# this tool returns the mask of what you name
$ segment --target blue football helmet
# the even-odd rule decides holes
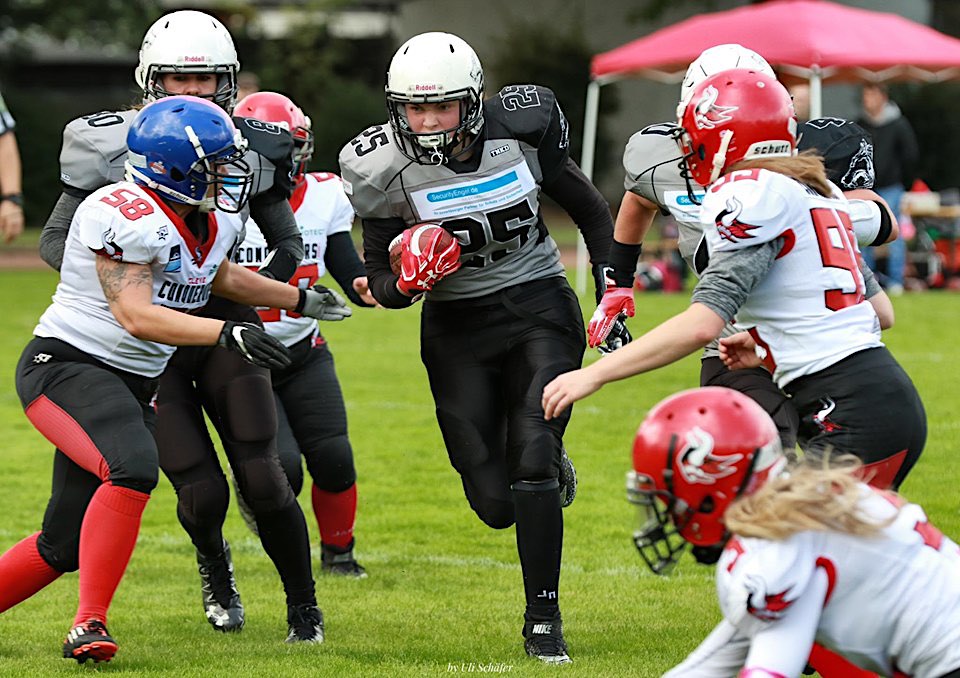
[[[162,98],[145,106],[134,119],[127,134],[127,159],[125,163],[127,180],[160,192],[167,199],[179,203],[198,206],[205,211],[216,209],[227,212],[239,212],[248,199],[252,180],[252,172],[243,158],[248,144],[224,110],[209,101],[191,96],[179,95]]]

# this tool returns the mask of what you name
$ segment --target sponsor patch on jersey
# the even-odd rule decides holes
[[[411,197],[420,218],[424,220],[441,220],[452,217],[477,212],[486,212],[515,202],[535,189],[536,182],[525,161],[521,160],[511,167],[490,176],[478,178],[472,175],[459,181],[412,192]]]
[[[169,227],[165,224],[158,228],[157,233],[158,239],[161,241],[165,241],[169,234]]]
[[[493,149],[489,153],[490,157],[495,157],[507,152],[511,149],[509,145],[503,145]]]
[[[341,178],[341,181],[344,192],[348,195],[353,195],[352,183],[345,178]]]
[[[171,247],[169,260],[164,269],[164,272],[177,272],[181,270],[182,261],[181,263],[180,244],[176,244]]]

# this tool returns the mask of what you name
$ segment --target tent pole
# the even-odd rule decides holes
[[[580,166],[586,177],[592,181],[593,175],[599,105],[600,88],[601,84],[596,80],[591,80],[588,86],[586,96],[584,125]],[[587,251],[582,235],[578,231],[576,262],[576,280],[575,289],[579,296],[586,292]]]
[[[809,83],[810,87],[810,117],[813,119],[822,117],[822,71],[820,67],[815,64],[810,69]]]

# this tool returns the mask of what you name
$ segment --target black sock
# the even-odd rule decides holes
[[[309,538],[305,519],[298,503],[294,500],[284,508],[272,512],[256,514],[256,520],[260,539],[266,552],[273,562],[281,578],[286,595],[288,605],[316,604],[311,562]]]
[[[559,584],[563,531],[563,521],[557,480],[537,482],[519,481],[511,486],[515,509],[517,544],[524,581],[525,594],[527,607],[525,617],[529,621],[547,621],[559,616]]]

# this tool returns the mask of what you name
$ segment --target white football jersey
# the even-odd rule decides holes
[[[289,283],[304,289],[309,288],[325,273],[324,257],[328,237],[333,234],[350,231],[354,220],[354,210],[343,189],[342,183],[337,175],[330,173],[309,173],[295,188],[290,200],[303,240],[305,256]],[[280,309],[262,308],[258,310],[267,332],[289,346],[312,334],[317,328],[316,320]],[[269,251],[264,236],[252,218],[246,221],[246,237],[237,252],[236,261],[255,270],[263,264]]]
[[[858,508],[861,514],[879,523],[893,520],[877,537],[859,537],[837,532],[805,531],[781,541],[732,537],[717,565],[716,580],[721,609],[726,619],[751,641],[746,667],[764,669],[772,675],[799,675],[806,662],[813,640],[861,667],[889,677],[897,670],[913,678],[936,678],[960,667],[960,548],[931,525],[920,505],[908,504],[899,497],[861,485],[862,496]]]
[[[239,220],[218,220],[215,212],[208,215],[208,233],[205,241],[199,242],[177,215],[150,190],[132,183],[120,182],[102,187],[86,198],[75,213],[65,246],[61,276],[52,303],[42,315],[34,332],[37,336],[58,338],[113,367],[151,378],[161,373],[176,347],[136,338],[125,330],[111,312],[96,272],[96,258],[103,255],[126,263],[150,265],[153,281],[152,303],[183,311],[199,309],[207,303],[216,274],[239,240]]]
[[[754,288],[736,316],[737,325],[750,329],[767,368],[781,388],[798,377],[824,370],[852,353],[881,346],[879,321],[873,308],[864,298],[864,280],[859,268],[860,255],[845,199],[820,196],[789,177],[775,172],[754,169],[731,172],[713,184],[705,194],[700,213],[710,253],[740,250],[783,237],[783,247],[764,279]]]

